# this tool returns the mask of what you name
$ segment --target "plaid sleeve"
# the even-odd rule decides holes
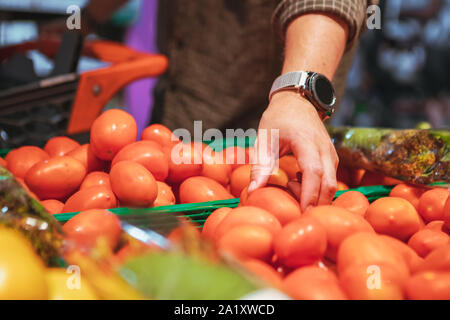
[[[284,38],[286,29],[290,22],[300,15],[313,12],[322,12],[334,14],[345,20],[347,22],[349,29],[349,34],[348,43],[352,42],[360,32],[363,27],[366,16],[366,9],[368,5],[377,3],[379,1],[373,0],[282,0],[276,9],[272,18],[272,22],[276,32],[282,40]]]

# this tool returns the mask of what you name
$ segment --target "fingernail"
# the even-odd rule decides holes
[[[254,181],[252,181],[249,186],[248,188],[248,192],[250,192],[254,191],[255,188],[256,190],[256,182]]]

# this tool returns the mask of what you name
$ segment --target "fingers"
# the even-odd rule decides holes
[[[322,177],[324,172],[320,156],[319,151],[314,145],[309,145],[298,143],[294,146],[293,150],[298,162],[302,175],[300,202],[301,208],[303,212],[308,210],[309,208],[317,205],[321,188]]]
[[[267,182],[274,169],[275,165],[278,155],[278,143],[272,142],[267,138],[262,136],[258,132],[258,137],[255,143],[254,153],[255,164],[252,165],[250,183],[248,190],[249,193],[259,188],[264,186]]]
[[[322,152],[321,155],[322,164],[324,175],[323,173],[321,184],[320,192],[319,196],[318,205],[329,205],[331,202],[337,190],[336,169],[335,165],[337,161],[332,153],[328,152]]]

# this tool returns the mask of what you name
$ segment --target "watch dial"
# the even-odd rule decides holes
[[[318,98],[320,99],[323,104],[327,105],[331,105],[334,101],[335,97],[333,88],[329,80],[322,76],[317,76],[314,81],[315,83],[314,88]]]

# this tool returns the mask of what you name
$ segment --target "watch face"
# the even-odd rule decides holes
[[[330,81],[324,76],[319,74],[315,74],[311,80],[311,90],[315,97],[323,108],[330,109],[335,104],[336,98],[334,90],[332,85]]]

